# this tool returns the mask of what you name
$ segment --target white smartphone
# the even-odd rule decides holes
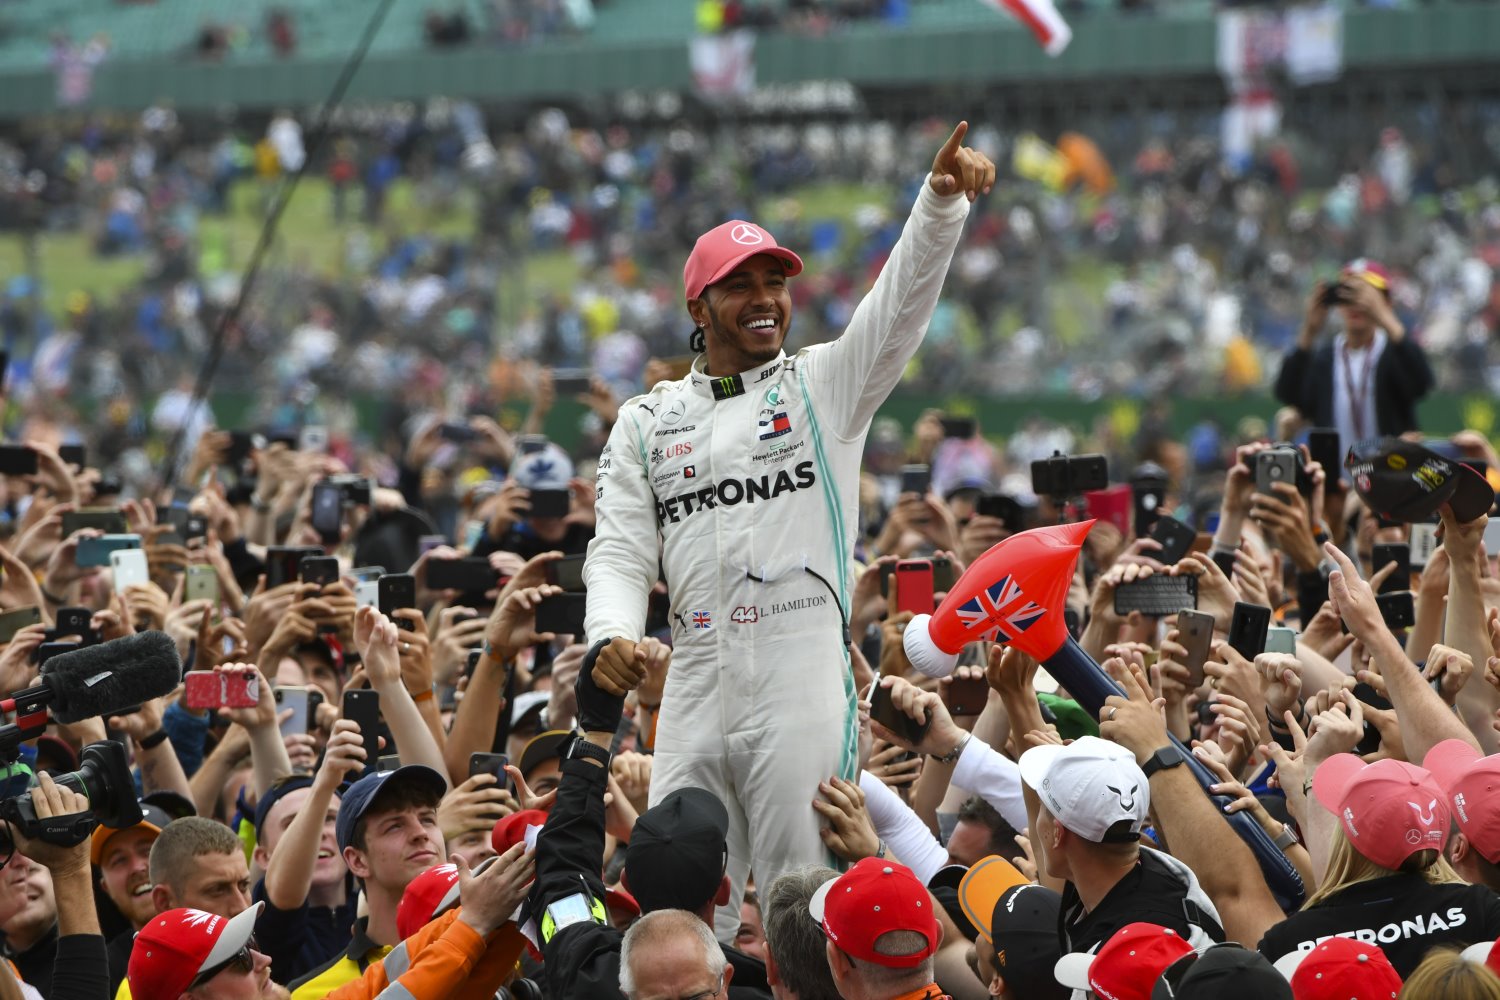
[[[1437,534],[1438,525],[1431,523],[1412,523],[1410,527],[1409,544],[1409,561],[1412,568],[1419,570],[1426,567],[1439,545]]]
[[[302,452],[322,454],[327,452],[329,440],[327,427],[320,425],[309,425],[303,427],[299,435],[298,451]]]
[[[289,735],[306,733],[310,730],[312,722],[310,715],[310,691],[309,687],[287,686],[279,686],[274,689],[274,694],[278,715],[288,708],[292,709],[293,715],[281,723],[279,727],[283,738]]]
[[[378,607],[378,580],[373,580],[356,582],[355,590],[357,608],[362,608],[367,606]]]
[[[125,549],[110,552],[110,560],[115,592],[122,594],[127,587],[137,584],[150,583],[149,566],[146,554],[143,549]]]
[[[1293,629],[1281,626],[1273,626],[1268,628],[1264,651],[1268,653],[1274,653],[1295,654],[1296,650],[1297,632]]]

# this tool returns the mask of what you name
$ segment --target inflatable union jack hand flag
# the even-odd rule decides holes
[[[914,616],[903,636],[904,649],[912,665],[927,676],[942,677],[952,673],[960,650],[971,641],[991,641],[1014,646],[1042,662],[1056,653],[1068,637],[1063,610],[1082,542],[1095,521],[1088,521],[1033,529],[1005,538],[974,561],[933,614]]]

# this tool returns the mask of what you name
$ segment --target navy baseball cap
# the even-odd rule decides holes
[[[438,772],[424,765],[405,765],[391,771],[368,773],[347,787],[342,796],[335,829],[337,842],[340,852],[352,844],[355,827],[376,804],[382,793],[401,787],[412,788],[429,793],[435,805],[447,793],[447,783]]]
[[[260,797],[256,805],[253,821],[257,839],[261,838],[263,828],[270,810],[281,798],[294,791],[311,787],[313,780],[312,775],[296,775],[277,782]]]

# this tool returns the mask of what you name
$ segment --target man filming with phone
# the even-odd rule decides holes
[[[819,835],[819,816],[807,806],[821,780],[856,777],[856,699],[849,665],[847,613],[853,588],[850,569],[857,522],[859,463],[870,421],[922,341],[972,201],[992,187],[996,168],[983,154],[962,145],[969,125],[961,122],[939,150],[900,239],[841,338],[787,355],[783,350],[793,313],[788,279],[802,273],[803,261],[756,224],[733,219],[700,236],[684,268],[685,300],[696,328],[690,343],[702,353],[685,379],[663,383],[624,404],[599,462],[596,495],[598,526],[584,571],[589,597],[586,630],[597,682],[614,695],[636,687],[644,677],[646,653],[640,646],[649,593],[662,567],[671,593],[675,654],[665,691],[651,791],[652,805],[686,786],[707,789],[729,806],[728,865],[733,891],[716,929],[729,940],[749,870],[765,885],[790,868],[830,860]]]
[[[1336,282],[1319,282],[1311,295],[1296,345],[1284,358],[1274,387],[1278,401],[1296,408],[1313,426],[1336,427],[1345,446],[1381,436],[1397,436],[1418,428],[1416,406],[1435,384],[1424,350],[1410,337],[1392,306],[1392,277],[1386,266],[1360,258],[1345,266]],[[1333,307],[1340,312],[1344,331],[1320,346],[1314,346]]]

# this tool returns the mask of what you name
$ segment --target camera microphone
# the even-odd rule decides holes
[[[181,681],[182,669],[175,642],[163,631],[148,631],[52,656],[41,667],[37,685],[0,701],[0,711],[15,711],[18,717],[29,715],[46,707],[55,721],[66,724],[113,713],[171,693]]]

